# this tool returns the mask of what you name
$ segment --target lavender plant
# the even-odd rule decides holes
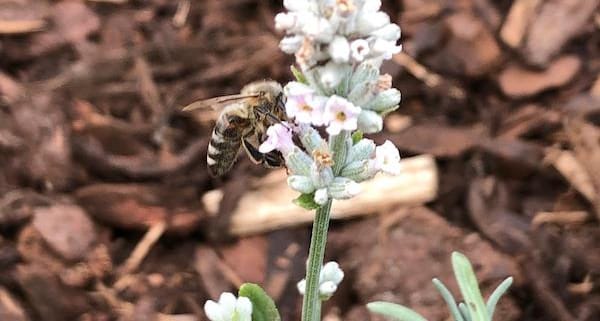
[[[433,283],[447,304],[454,321],[492,321],[496,306],[500,298],[508,289],[513,282],[513,278],[509,277],[502,282],[493,292],[486,303],[482,295],[474,272],[470,262],[467,257],[455,251],[452,255],[452,262],[454,273],[462,295],[464,303],[457,304],[455,299],[445,285],[439,279],[433,279]],[[424,317],[412,310],[401,305],[385,302],[373,302],[366,305],[370,311],[402,321],[427,321]]]
[[[306,278],[297,285],[303,296],[302,321],[316,321],[320,319],[320,304],[334,293],[344,274],[336,263],[331,261],[322,268],[332,201],[349,199],[360,193],[360,182],[370,179],[380,172],[394,175],[400,172],[400,157],[397,149],[389,140],[379,146],[362,135],[382,131],[383,117],[397,108],[401,99],[400,91],[392,87],[392,76],[380,72],[381,63],[402,49],[397,43],[401,34],[400,28],[391,22],[388,15],[380,11],[381,0],[283,0],[286,11],[275,16],[275,27],[286,34],[279,44],[284,52],[295,55],[297,67],[291,67],[296,81],[289,82],[283,89],[286,100],[285,107],[288,120],[268,127],[266,141],[259,146],[259,151],[265,154],[277,149],[283,155],[289,174],[287,181],[290,188],[301,194],[294,202],[307,209],[316,211],[312,232]],[[228,294],[217,303],[210,301],[204,307],[211,321],[245,321],[249,314],[245,303],[233,303],[234,295]],[[254,308],[253,319],[257,308],[264,309],[256,295],[249,298]]]
[[[284,0],[286,11],[275,16],[275,28],[286,33],[279,46],[284,52],[295,55],[297,67],[292,65],[292,71],[296,79],[284,87],[285,107],[288,120],[273,125],[267,129],[267,139],[258,147],[261,154],[277,150],[283,155],[289,175],[287,181],[289,187],[301,194],[294,202],[307,209],[316,211],[312,232],[306,278],[298,283],[298,290],[303,296],[302,321],[320,321],[321,302],[331,298],[345,274],[335,261],[323,265],[323,260],[332,201],[349,199],[360,193],[360,182],[370,179],[381,172],[394,175],[401,171],[399,151],[389,140],[377,147],[372,140],[363,137],[363,133],[370,134],[382,131],[384,116],[397,108],[401,99],[400,91],[392,87],[392,76],[380,72],[381,63],[402,49],[397,45],[401,32],[397,25],[390,22],[389,16],[380,11],[380,0]],[[500,285],[485,304],[469,261],[462,254],[454,253],[452,258],[454,271],[465,302],[458,305],[446,287],[437,278],[433,281],[447,303],[455,321],[491,321],[496,304],[513,281],[510,277]],[[205,305],[206,314],[211,321],[281,321],[274,303],[258,285],[245,284],[240,288],[238,299],[232,293],[223,293],[218,303],[209,300]],[[405,307],[387,302],[374,302],[367,305],[371,311],[396,318],[401,321],[427,321],[421,315]]]

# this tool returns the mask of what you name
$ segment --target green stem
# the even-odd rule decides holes
[[[317,210],[312,231],[306,280],[306,285],[302,311],[302,321],[320,321],[320,309],[321,301],[319,295],[319,281],[320,271],[323,264],[324,255],[326,243],[332,201],[330,200]]]
[[[326,245],[332,200],[330,199],[321,207],[317,209],[312,231],[306,279],[306,285],[302,311],[302,321],[320,321],[321,317],[321,300],[319,296],[319,283],[320,273],[323,263],[325,249]],[[338,135],[330,136],[330,150],[332,151],[334,160],[333,171],[337,175],[345,163],[347,151],[347,140],[350,132],[344,131]]]

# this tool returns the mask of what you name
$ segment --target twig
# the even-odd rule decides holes
[[[581,224],[585,222],[589,217],[589,213],[585,211],[561,211],[557,212],[538,212],[534,217],[531,223],[532,227],[536,228],[544,224],[551,223],[559,224],[564,225],[570,225]]]
[[[393,61],[404,67],[416,78],[424,82],[428,87],[435,88],[439,88],[446,87],[449,95],[454,98],[459,99],[464,99],[466,96],[465,91],[461,88],[446,81],[439,75],[429,70],[424,66],[419,63],[413,58],[402,52],[393,56]]]
[[[178,4],[177,9],[175,14],[172,19],[172,23],[177,27],[182,27],[186,24],[189,14],[191,6],[191,4],[190,0],[182,0],[178,2]]]
[[[137,245],[129,257],[120,269],[120,274],[123,275],[129,274],[137,269],[150,250],[153,246],[163,234],[166,228],[166,222],[158,222],[149,229],[146,233],[141,241]]]

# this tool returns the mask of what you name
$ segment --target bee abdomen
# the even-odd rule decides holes
[[[223,175],[230,170],[236,159],[241,145],[241,140],[237,137],[226,137],[214,129],[209,144],[207,155],[207,163],[209,171],[212,175],[217,176]]]

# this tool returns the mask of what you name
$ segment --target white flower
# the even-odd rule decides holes
[[[214,321],[251,321],[252,307],[251,301],[245,297],[236,298],[232,293],[225,292],[221,294],[218,303],[211,300],[207,301],[204,306],[205,313],[209,320]]]
[[[355,130],[357,127],[357,117],[362,110],[358,107],[354,106],[350,101],[336,95],[332,95],[327,101],[325,108],[325,121],[328,126],[326,130],[331,135],[337,135],[343,130]]]
[[[293,150],[295,146],[292,140],[292,133],[291,126],[288,122],[283,122],[272,125],[268,128],[266,133],[268,138],[259,146],[259,151],[262,153],[267,153],[274,150],[279,150],[284,156],[288,154]]]
[[[378,55],[382,55],[383,59],[391,59],[393,55],[399,53],[402,49],[401,45],[397,46],[395,41],[389,41],[381,39],[376,39],[372,47],[373,53]]]
[[[352,58],[357,62],[362,62],[369,53],[370,52],[369,45],[367,41],[363,39],[359,39],[354,41],[350,44],[351,55],[352,53]]]
[[[380,170],[385,173],[392,175],[398,175],[401,169],[399,152],[392,142],[386,139],[385,143],[380,146],[377,146],[375,152],[375,161],[372,166]]]
[[[302,46],[303,42],[303,37],[301,36],[287,36],[282,39],[279,44],[280,49],[284,52],[288,54],[293,54],[297,52]]]
[[[333,39],[333,40],[330,44],[328,50],[329,54],[334,62],[339,63],[344,63],[349,60],[350,50],[350,45],[346,37],[338,36]]]
[[[329,197],[328,193],[326,188],[321,188],[316,191],[314,196],[314,200],[317,204],[322,205],[323,205],[328,201]]]
[[[305,124],[312,124],[316,126],[320,126],[323,125],[323,116],[326,99],[327,98],[315,95],[315,91],[311,88],[299,82],[290,82],[284,90],[287,96],[287,100],[285,104],[286,113],[289,118],[295,118],[296,123]]]
[[[332,261],[325,264],[322,268],[319,277],[319,294],[322,300],[327,299],[332,296],[337,289],[339,284],[344,279],[344,274],[337,263]],[[300,294],[304,296],[306,289],[306,280],[302,279],[301,281],[297,283],[297,287]]]

